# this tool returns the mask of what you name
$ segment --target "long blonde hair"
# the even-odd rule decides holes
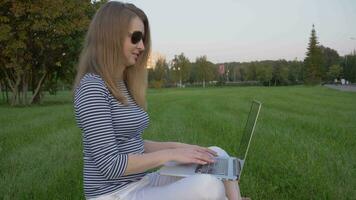
[[[117,69],[123,65],[121,65],[123,56],[122,46],[125,38],[127,36],[130,23],[135,17],[139,17],[143,21],[145,32],[143,41],[144,41],[145,50],[144,51],[134,66],[128,67],[124,70],[123,78],[126,83],[130,93],[137,104],[144,109],[146,109],[147,70],[146,65],[151,47],[150,31],[148,19],[146,15],[143,11],[132,4],[111,1],[104,4],[97,12],[91,22],[88,30],[83,48],[80,57],[74,87],[74,89],[78,87],[81,79],[86,73],[92,73],[100,75],[105,82],[109,90],[118,101],[127,105],[127,100],[120,90],[115,79],[115,73],[118,71],[123,71],[123,69]]]

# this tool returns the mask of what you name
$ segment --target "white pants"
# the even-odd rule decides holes
[[[211,175],[203,174],[196,175],[184,178],[160,175],[156,172],[147,175],[137,182],[129,184],[128,186],[111,194],[98,197],[90,200],[223,200],[227,199],[225,195],[225,190],[223,182]],[[228,155],[225,151],[218,147],[209,147],[218,153],[218,156],[224,157],[228,157]]]

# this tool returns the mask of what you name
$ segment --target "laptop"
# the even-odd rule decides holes
[[[192,164],[179,164],[175,162],[169,162],[164,165],[158,172],[162,175],[181,177],[185,177],[197,174],[209,174],[213,175],[222,180],[239,180],[241,176],[243,167],[245,162],[248,151],[255,128],[261,107],[261,103],[253,99],[247,121],[245,127],[242,137],[240,141],[240,145],[236,153],[236,157],[231,157],[227,158],[221,157],[215,157],[215,162],[204,165]]]

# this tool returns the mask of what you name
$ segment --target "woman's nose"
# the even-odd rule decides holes
[[[142,51],[145,49],[144,44],[142,38],[138,44],[138,49]]]

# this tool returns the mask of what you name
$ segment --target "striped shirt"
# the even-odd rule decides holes
[[[110,193],[124,187],[128,184],[140,180],[146,173],[141,173],[128,175],[124,175],[128,161],[128,154],[140,154],[144,152],[144,145],[142,135],[145,128],[147,128],[149,121],[148,114],[138,106],[130,95],[123,81],[117,83],[120,89],[128,100],[128,106],[123,105],[114,98],[99,75],[88,73],[82,79],[75,91],[74,100],[74,106],[77,123],[83,133],[83,143],[84,165],[83,175],[84,181],[84,191],[86,198],[91,198]]]

